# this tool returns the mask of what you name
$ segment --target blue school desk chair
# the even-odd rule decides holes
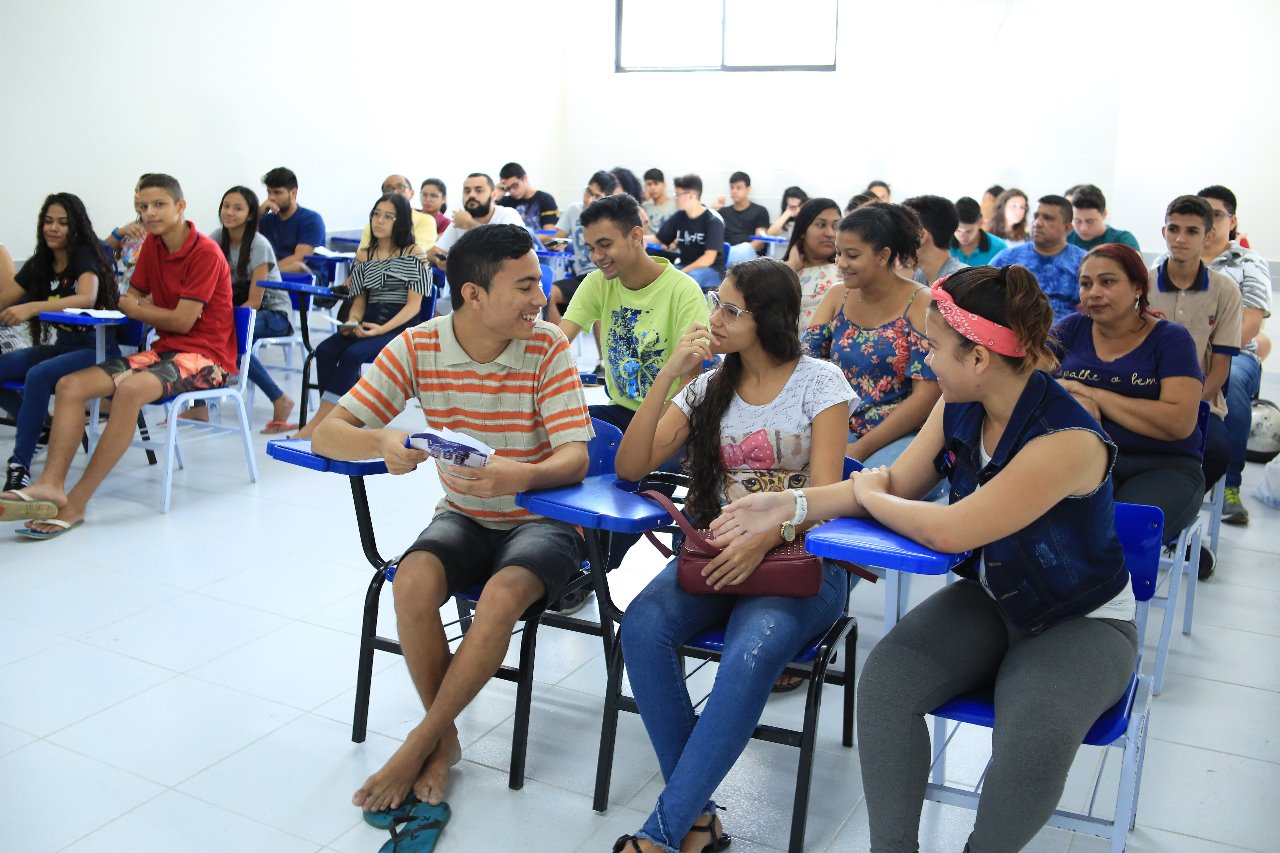
[[[1150,678],[1142,674],[1142,643],[1151,599],[1154,594],[1163,539],[1163,513],[1155,507],[1116,503],[1116,529],[1122,545],[1137,605],[1138,659],[1128,687],[1119,700],[1099,718],[1082,741],[1085,745],[1117,748],[1122,751],[1121,770],[1113,817],[1092,814],[1106,760],[1101,762],[1094,784],[1088,814],[1057,809],[1046,825],[1111,838],[1111,853],[1123,853],[1129,831],[1134,827],[1152,695]],[[945,749],[963,723],[992,728],[996,725],[992,689],[957,696],[934,710],[932,780],[926,785],[926,798],[945,804],[977,809],[981,778],[975,790],[945,784]],[[947,720],[956,723],[948,736]]]
[[[792,853],[800,853],[804,848],[818,722],[824,685],[829,683],[841,687],[843,700],[842,745],[853,747],[855,665],[858,621],[849,614],[847,604],[837,620],[806,643],[783,673],[808,680],[802,727],[798,730],[759,723],[751,738],[799,748],[788,849]],[[608,661],[608,676],[593,808],[601,813],[607,811],[619,712],[639,713],[635,699],[622,693],[624,663],[621,643],[616,641]],[[707,663],[719,660],[725,641],[723,625],[701,632],[679,649],[679,656],[702,661],[685,678],[695,674]],[[606,578],[596,589],[602,620],[607,617],[620,623],[626,615],[611,599]],[[844,477],[863,467],[857,461],[845,458]],[[842,672],[830,668],[843,651],[845,664]],[[656,471],[650,478],[654,481],[667,481],[671,476]],[[695,709],[706,700],[705,696],[695,704]],[[662,521],[670,518],[663,510]]]
[[[276,440],[267,444],[267,453],[271,458],[313,470],[344,475],[349,478],[362,549],[374,572],[366,593],[361,633],[355,704],[352,727],[352,742],[361,743],[366,738],[374,655],[378,651],[403,654],[398,641],[377,634],[377,623],[381,592],[385,583],[394,581],[396,563],[382,557],[378,549],[365,484],[365,477],[387,473],[383,459],[350,462],[330,459],[313,453],[307,440]],[[597,623],[549,609],[555,602],[541,601],[526,611],[514,633],[521,634],[518,666],[502,665],[493,677],[516,684],[516,701],[509,785],[515,791],[524,784],[537,632],[541,624],[601,637],[606,654],[615,645],[611,624]],[[593,419],[595,436],[588,444],[590,460],[588,480],[612,473],[621,432],[608,423]],[[476,586],[454,596],[459,618],[445,624],[446,630],[457,626],[460,632],[450,642],[463,638],[472,623],[473,607],[484,587]],[[592,584],[597,565],[592,559],[591,537],[582,571],[563,589],[563,596]]]

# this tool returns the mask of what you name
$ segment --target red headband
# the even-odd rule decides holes
[[[1011,357],[1024,357],[1027,353],[1014,332],[1008,328],[957,306],[951,295],[942,288],[945,278],[937,281],[931,288],[935,306],[948,324],[963,337],[994,352]]]

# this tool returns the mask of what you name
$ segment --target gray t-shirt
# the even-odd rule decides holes
[[[281,281],[274,251],[269,241],[260,233],[256,233],[249,249],[249,258],[247,268],[250,272],[265,263],[268,267],[266,279],[270,281]],[[288,313],[292,310],[291,300],[285,291],[264,288],[260,310],[277,311]],[[229,264],[233,281],[233,292],[236,288],[236,271],[239,263],[242,246],[233,244],[230,249]],[[208,236],[216,243],[220,243],[223,228],[219,227],[212,230]]]
[[[557,224],[557,230],[565,232],[569,236],[574,256],[574,270],[576,275],[583,276],[597,269],[596,265],[590,260],[590,253],[585,241],[584,229],[580,222],[580,216],[584,206],[580,203],[572,203],[563,211]]]
[[[641,204],[649,219],[648,234],[655,235],[669,217],[677,211],[674,198],[668,197],[666,202],[660,205],[651,200],[647,199]]]

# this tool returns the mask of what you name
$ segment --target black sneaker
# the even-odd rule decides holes
[[[31,484],[30,472],[27,468],[16,462],[10,462],[8,465],[6,479],[3,491],[7,492],[27,487]]]
[[[584,607],[594,592],[589,587],[584,587],[562,596],[551,609],[562,614],[567,615],[575,613]]]
[[[1198,577],[1201,581],[1209,579],[1214,574],[1216,567],[1216,557],[1207,547],[1201,545],[1198,573]]]

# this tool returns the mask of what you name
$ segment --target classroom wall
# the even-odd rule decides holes
[[[81,195],[100,234],[132,218],[132,189],[140,172],[164,171],[180,179],[189,202],[188,215],[205,232],[217,224],[217,206],[224,190],[241,183],[263,194],[260,178],[269,168],[284,164],[300,175],[299,203],[320,211],[331,231],[362,226],[388,172],[406,172],[415,185],[431,175],[442,178],[460,203],[462,178],[471,171],[491,171],[513,158],[553,187],[559,183],[559,37],[556,22],[529,2],[431,3],[402,0],[366,5],[330,0],[224,0],[216,5],[175,3],[123,11],[91,0],[48,0],[44,3],[10,3],[6,9],[0,65],[6,120],[0,170],[4,190],[0,213],[0,239],[17,258],[31,254],[37,214],[45,194],[63,189]],[[537,47],[545,41],[553,45],[549,56]]]
[[[842,203],[876,177],[891,182],[896,200],[925,193],[978,196],[991,183],[1020,187],[1034,198],[1083,182],[1097,183],[1107,193],[1112,224],[1134,231],[1144,248],[1158,248],[1164,207],[1175,196],[1215,182],[1232,187],[1241,200],[1240,217],[1256,249],[1280,259],[1280,207],[1269,200],[1280,190],[1280,111],[1276,107],[1280,84],[1280,5],[1266,0],[1224,0],[1212,3],[1159,0],[897,0],[883,3],[841,0],[837,71],[826,73],[613,73],[612,3],[600,2],[581,12],[576,25],[601,37],[576,40],[576,67],[567,70],[562,173],[581,182],[595,169],[623,163],[638,172],[655,165],[670,176],[696,170],[705,180],[704,201],[727,193],[727,175],[740,168],[752,174],[755,198],[777,212],[782,188],[794,184]]]
[[[1277,159],[1280,5],[1264,0],[1201,2],[1141,0],[896,0],[892,3],[841,0],[838,70],[833,73],[613,73],[613,3],[608,0],[564,0],[551,7],[515,0],[463,3],[386,2],[365,7],[330,0],[169,5],[123,15],[90,0],[54,0],[9,6],[0,61],[5,113],[0,240],[20,259],[32,250],[35,216],[45,193],[65,189],[82,195],[101,233],[131,218],[131,186],[142,171],[168,171],[184,182],[191,219],[208,230],[223,190],[239,182],[261,191],[260,176],[273,165],[288,165],[301,176],[300,202],[323,213],[331,231],[360,226],[388,171],[445,178],[458,202],[464,174],[520,160],[539,187],[574,202],[592,170],[620,165],[702,173],[711,200],[736,168],[752,173],[758,199],[775,211],[782,188],[792,183],[843,202],[873,177],[891,181],[897,198],[927,192],[956,197],[998,182],[1038,195],[1090,180],[1108,193],[1113,224],[1135,231],[1145,248],[1158,245],[1163,207],[1174,195],[1221,181],[1241,196],[1241,219],[1256,249],[1280,259],[1280,207],[1267,199],[1280,188]],[[678,26],[655,20],[655,37],[679,38]]]

